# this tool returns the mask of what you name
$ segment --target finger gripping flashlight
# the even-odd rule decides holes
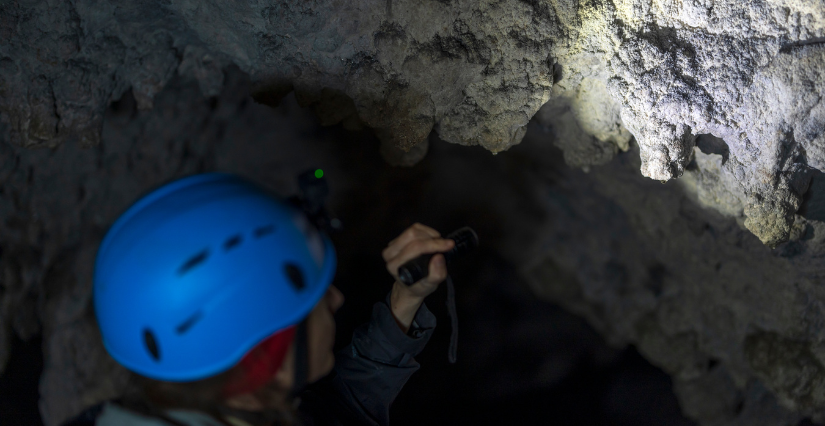
[[[466,255],[478,246],[478,237],[476,233],[472,228],[465,226],[454,231],[444,238],[453,239],[455,243],[454,247],[447,252],[443,252],[447,266],[449,266],[451,262]],[[406,285],[410,286],[429,275],[429,263],[431,258],[438,253],[424,254],[407,262],[398,268],[398,274],[399,280]]]

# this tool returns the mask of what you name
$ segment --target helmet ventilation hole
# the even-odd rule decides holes
[[[226,251],[230,250],[238,245],[242,242],[242,238],[240,234],[233,236],[226,241],[224,242],[223,246]]]
[[[290,282],[296,290],[302,290],[305,286],[304,278],[302,273],[300,269],[295,264],[291,263],[286,263],[285,268],[286,274]]]
[[[146,328],[143,332],[144,343],[148,351],[154,360],[158,361],[160,358],[159,349],[154,335],[150,329]]]
[[[256,238],[260,238],[266,235],[273,233],[275,230],[275,226],[270,224],[270,225],[263,226],[259,227],[254,230],[254,234]]]
[[[177,334],[183,334],[187,332],[193,325],[201,319],[203,315],[202,311],[198,311],[193,315],[186,320],[184,322],[177,326],[176,330]]]
[[[180,275],[187,273],[191,269],[203,262],[208,257],[209,253],[208,248],[191,257],[179,268],[178,273]]]

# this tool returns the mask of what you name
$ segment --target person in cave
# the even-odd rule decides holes
[[[172,181],[144,196],[119,217],[106,234],[97,254],[93,287],[95,314],[107,352],[132,373],[133,390],[119,399],[99,404],[65,425],[95,424],[101,426],[199,425],[210,426],[362,424],[388,425],[389,407],[404,384],[419,367],[414,358],[426,346],[435,326],[435,318],[422,302],[447,276],[444,255],[432,256],[428,276],[409,287],[399,282],[396,272],[400,265],[423,254],[449,251],[456,242],[417,222],[391,241],[381,254],[395,282],[385,301],[374,304],[371,320],[354,331],[352,342],[334,357],[335,314],[345,299],[332,282],[337,260],[331,240],[314,226],[300,210],[249,181],[231,174],[207,173]]]

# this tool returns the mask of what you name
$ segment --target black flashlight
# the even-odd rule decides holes
[[[450,250],[443,253],[447,265],[457,259],[462,257],[473,250],[478,246],[478,237],[476,233],[472,228],[466,226],[456,230],[444,238],[453,239],[455,243],[454,247]],[[398,268],[398,276],[400,281],[408,286],[413,284],[426,277],[429,273],[429,263],[431,258],[438,253],[424,254],[407,262]]]

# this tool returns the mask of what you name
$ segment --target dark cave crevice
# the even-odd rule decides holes
[[[0,417],[3,425],[38,426],[44,425],[39,413],[39,379],[43,369],[42,340],[41,335],[39,334],[27,341],[20,340],[15,334],[12,338],[11,355],[4,372],[0,377]]]
[[[803,196],[803,200],[797,213],[809,220],[813,220],[825,222],[825,173],[815,170],[812,177],[807,191]]]
[[[699,134],[696,139],[696,146],[705,154],[714,154],[721,155],[723,159],[722,162],[723,166],[728,161],[730,153],[727,143],[722,139],[710,134]]]

